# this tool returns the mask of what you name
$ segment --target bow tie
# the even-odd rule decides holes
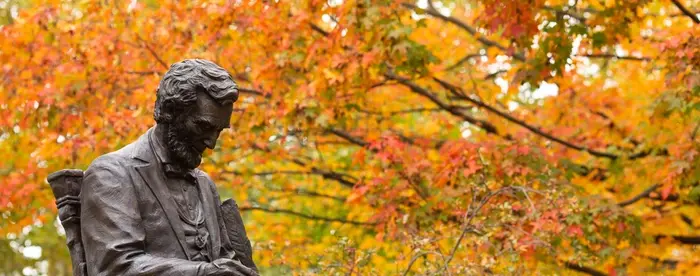
[[[194,180],[195,178],[192,171],[173,164],[169,164],[165,163],[167,164],[163,164],[163,169],[166,176],[170,178],[177,178],[189,180]]]

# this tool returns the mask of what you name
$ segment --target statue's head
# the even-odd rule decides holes
[[[189,59],[173,64],[168,70],[159,84],[155,106],[154,118],[157,123],[165,127],[166,135],[166,145],[173,160],[188,169],[196,168],[201,162],[203,152],[208,148],[213,149],[221,131],[229,126],[230,119],[232,112],[232,105],[238,98],[237,86],[228,72],[221,67],[210,61],[198,59]]]

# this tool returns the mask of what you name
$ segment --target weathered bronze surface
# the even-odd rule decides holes
[[[61,220],[69,237],[69,247],[74,264],[75,275],[257,275],[257,269],[252,259],[252,249],[235,202],[231,199],[222,204],[214,184],[207,174],[197,168],[206,149],[213,149],[221,131],[228,127],[232,112],[232,105],[238,98],[237,86],[228,72],[210,61],[194,59],[173,64],[160,82],[157,92],[154,118],[157,124],[130,145],[96,158],[84,173],[74,170],[57,172],[49,180],[57,200]]]

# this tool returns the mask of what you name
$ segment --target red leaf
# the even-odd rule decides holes
[[[661,192],[661,196],[663,200],[666,200],[673,189],[673,186],[671,184],[667,184],[663,189]]]
[[[567,232],[569,235],[582,236],[583,236],[583,232],[581,227],[577,225],[572,225],[568,227]]]
[[[530,147],[526,146],[521,146],[517,147],[517,153],[521,155],[527,155],[530,151]]]

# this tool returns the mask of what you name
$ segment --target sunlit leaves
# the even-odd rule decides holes
[[[242,207],[259,266],[266,274],[398,274],[409,273],[440,274],[562,274],[564,269],[588,268],[610,274],[685,273],[697,266],[698,253],[673,236],[698,237],[700,186],[700,125],[697,27],[669,1],[482,1],[194,1],[183,3],[136,1],[114,5],[91,1],[59,4],[48,0],[22,9],[0,32],[0,72],[0,152],[11,157],[0,160],[0,234],[19,233],[32,224],[37,232],[53,230],[47,225],[56,218],[53,198],[44,180],[48,173],[63,168],[86,168],[95,157],[129,144],[151,126],[154,91],[170,63],[191,57],[209,58],[229,70],[242,89],[230,131],[223,133],[218,146],[201,167],[218,182],[222,197],[234,197]],[[581,147],[577,148],[553,141],[542,133]],[[588,150],[606,153],[616,157],[595,157]],[[51,241],[37,241],[48,247],[59,237],[51,236]],[[392,75],[405,79],[404,84],[386,77]],[[459,89],[446,89],[437,78]]]

